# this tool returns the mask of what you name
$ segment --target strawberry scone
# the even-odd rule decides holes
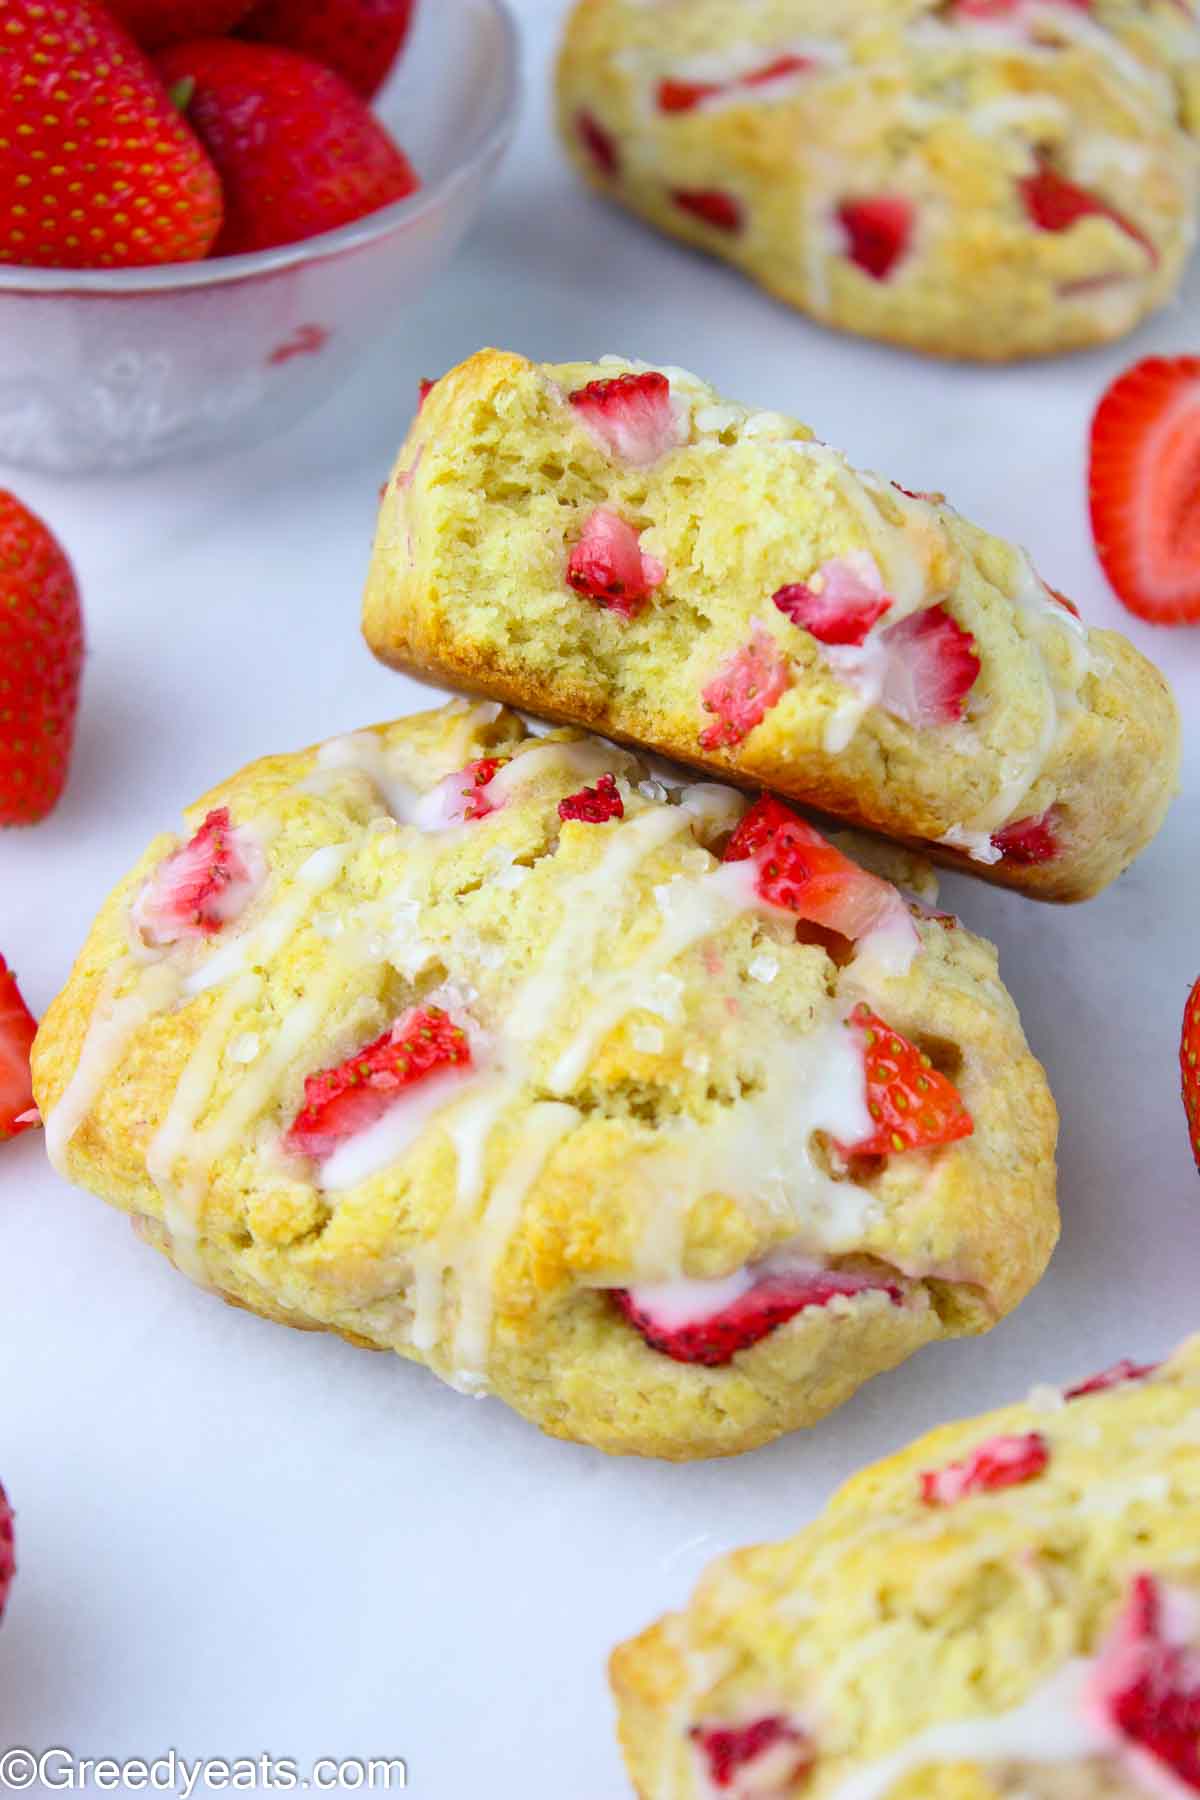
[[[855,469],[796,420],[731,404],[690,374],[617,360],[544,367],[499,351],[481,351],[428,390],[383,496],[363,625],[373,652],[396,667],[640,745],[747,785],[757,784],[918,846],[936,858],[1048,900],[1078,900],[1099,892],[1157,832],[1174,787],[1179,758],[1177,713],[1164,677],[1119,634],[1088,630],[1021,552],[967,523],[938,495],[915,495]]]
[[[684,1458],[736,1453],[811,1422],[931,1338],[987,1330],[1040,1277],[1056,1236],[1054,1106],[987,945],[926,904],[928,868],[906,853],[875,848],[909,892],[860,865],[783,805],[648,767],[614,745],[568,732],[539,738],[494,704],[458,704],[253,765],[190,808],[181,840],[160,837],[110,898],[34,1045],[34,1083],[53,1163],[133,1216],[138,1231],[195,1280],[265,1316],[413,1357],[466,1393],[493,1392],[548,1431],[615,1451]]]
[[[1200,1337],[1157,1368],[1124,1362],[1085,1382],[1036,1391],[1028,1403],[938,1430],[847,1483],[818,1520],[791,1540],[735,1553],[709,1567],[688,1607],[618,1649],[611,1664],[626,1758],[641,1800],[1164,1800],[1200,1794]]]
[[[735,264],[777,296],[828,325],[940,355],[995,360],[1052,353],[1120,337],[1174,294],[1194,239],[1200,166],[1200,34],[1191,0],[835,0],[580,0],[569,19],[558,71],[559,124],[568,152],[588,183],[667,232]]]

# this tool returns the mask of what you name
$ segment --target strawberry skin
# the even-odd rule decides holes
[[[398,1098],[402,1091],[442,1068],[471,1066],[471,1054],[467,1037],[440,1008],[412,1008],[379,1037],[336,1066],[305,1079],[303,1106],[285,1135],[285,1146],[295,1153],[321,1158],[331,1154],[338,1144],[375,1123]]]
[[[558,815],[563,822],[603,823],[624,817],[624,805],[613,774],[602,774],[594,787],[586,787],[559,802]]]
[[[805,583],[791,583],[774,592],[773,603],[787,618],[826,645],[861,646],[874,625],[894,604],[886,592],[870,557],[843,556],[827,562]]]
[[[169,44],[202,37],[221,36],[233,29],[249,10],[250,0],[106,0],[106,9],[144,49],[159,49]]]
[[[1132,221],[1095,194],[1072,183],[1048,162],[1042,159],[1033,174],[1021,180],[1020,191],[1030,220],[1038,229],[1051,233],[1066,232],[1082,219],[1092,216],[1106,218],[1139,244],[1155,264],[1159,259],[1157,248]]]
[[[2,1485],[0,1485],[0,1616],[2,1618],[16,1568],[14,1546],[13,1513]]]
[[[191,82],[185,116],[220,174],[226,213],[214,255],[243,254],[303,240],[339,227],[413,193],[420,184],[406,157],[353,89],[335,73],[290,50],[240,41],[208,39],[171,47],[156,58],[160,74],[169,86]]]
[[[966,1459],[934,1471],[923,1471],[920,1478],[921,1497],[928,1506],[948,1506],[973,1495],[1000,1491],[1035,1479],[1042,1474],[1049,1462],[1049,1448],[1040,1433],[1033,1432],[1023,1435],[997,1436],[979,1447]]]
[[[830,1270],[775,1274],[762,1279],[720,1312],[682,1325],[658,1322],[650,1311],[639,1303],[633,1290],[611,1290],[614,1303],[650,1346],[675,1361],[709,1367],[724,1366],[739,1352],[753,1346],[796,1315],[812,1307],[823,1307],[839,1295],[849,1297],[872,1291],[886,1292],[895,1305],[903,1303],[900,1289],[869,1277]]]
[[[7,492],[0,490],[0,826],[32,824],[50,812],[63,791],[69,768],[84,651],[82,616],[74,575],[65,554],[44,523]]]
[[[743,207],[737,198],[721,190],[705,189],[701,190],[673,190],[672,200],[680,209],[717,230],[732,234],[739,232],[743,224]]]
[[[13,1137],[37,1124],[30,1067],[30,1052],[37,1026],[21,995],[14,976],[0,955],[0,1142]],[[0,1611],[3,1603],[3,1541],[0,1529]],[[0,1488],[0,1528],[3,1524],[3,1492]]]
[[[756,866],[758,896],[763,902],[854,941],[888,922],[908,921],[907,908],[892,885],[861,868],[830,844],[818,831],[775,798],[764,796],[744,816],[727,845],[723,859],[727,863],[752,859]]]
[[[685,440],[687,434],[674,413],[668,379],[658,371],[630,372],[619,377],[593,381],[569,395],[569,402],[589,429],[612,454],[635,466],[648,465]]]
[[[1151,1779],[1156,1770],[1168,1771],[1179,1780],[1167,1783],[1163,1791],[1200,1791],[1200,1659],[1190,1645],[1173,1641],[1170,1619],[1158,1581],[1148,1573],[1134,1576],[1122,1614],[1100,1654],[1090,1685],[1089,1701],[1102,1714],[1117,1741],[1137,1749]]]
[[[667,572],[660,561],[640,551],[638,533],[611,508],[598,507],[587,517],[580,537],[570,553],[566,574],[567,583],[575,592],[629,620],[637,616],[655,589],[662,585]]]
[[[1110,387],[1100,402],[1091,429],[1089,492],[1093,533],[1102,566],[1119,599],[1131,612],[1152,623],[1163,625],[1200,622],[1200,357],[1149,358],[1133,366]]]
[[[408,36],[414,10],[414,0],[259,0],[240,27],[239,36],[295,50],[335,71],[365,99],[370,99],[384,82]]]
[[[914,228],[914,210],[908,201],[900,197],[878,196],[842,202],[836,214],[846,238],[846,255],[869,277],[879,282],[888,280],[909,250]]]
[[[206,256],[220,228],[222,202],[218,177],[142,51],[95,0],[0,0],[0,263],[73,268],[107,268],[190,261]]]
[[[1068,1402],[1095,1394],[1106,1392],[1125,1383],[1142,1380],[1155,1373],[1161,1365],[1157,1363],[1139,1365],[1128,1359],[1123,1359],[1097,1375],[1064,1390],[1064,1400]]]
[[[852,1154],[886,1156],[908,1150],[942,1146],[973,1134],[973,1121],[954,1085],[930,1064],[930,1059],[861,1002],[850,1015],[849,1026],[859,1034],[863,1050],[868,1110],[876,1127],[868,1138],[844,1149]]]
[[[791,1785],[810,1769],[816,1757],[808,1735],[779,1714],[764,1715],[742,1726],[697,1725],[688,1734],[707,1762],[709,1781],[718,1792],[732,1792],[740,1787],[743,1773],[753,1781],[753,1788],[744,1791],[762,1796],[762,1800],[793,1791]]]
[[[1016,821],[993,834],[991,841],[994,848],[1000,851],[1004,862],[1026,866],[1035,866],[1054,860],[1061,852],[1061,845],[1055,831],[1056,809],[1052,807],[1041,814]]]
[[[751,638],[730,656],[700,693],[704,710],[714,715],[715,721],[700,734],[700,746],[706,750],[733,747],[742,742],[776,704],[791,684],[791,664],[773,637],[757,620],[752,622]]]
[[[1200,979],[1192,989],[1185,1009],[1180,1054],[1183,1098],[1195,1160],[1200,1170]]]
[[[266,864],[254,838],[233,824],[227,807],[210,811],[193,837],[159,866],[134,905],[133,920],[147,942],[161,946],[214,935],[240,916],[266,880]]]

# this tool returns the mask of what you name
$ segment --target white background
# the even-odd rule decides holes
[[[1200,963],[1200,752],[1191,736],[1182,794],[1159,841],[1112,892],[1081,909],[1049,909],[957,879],[945,883],[949,902],[992,938],[1062,1109],[1062,1247],[1038,1292],[992,1337],[927,1350],[816,1429],[734,1462],[686,1467],[622,1461],[547,1440],[496,1402],[464,1399],[415,1366],[256,1320],[195,1289],[136,1241],[124,1218],[53,1176],[35,1133],[0,1150],[0,1470],[18,1513],[19,1574],[0,1640],[0,1746],[65,1744],[86,1755],[404,1755],[418,1800],[614,1800],[627,1791],[612,1738],[603,1662],[613,1642],[683,1598],[711,1554],[801,1526],[847,1473],[936,1422],[1023,1394],[1035,1380],[1083,1376],[1123,1355],[1153,1356],[1200,1323],[1200,1183],[1188,1157],[1176,1062],[1181,1006]],[[1086,520],[1083,445],[1092,407],[1109,378],[1141,353],[1200,349],[1200,268],[1180,305],[1113,351],[1006,371],[945,367],[826,333],[578,190],[547,129],[546,72],[559,4],[522,0],[529,93],[517,146],[466,250],[355,383],[292,435],[236,459],[74,485],[0,471],[56,527],[77,562],[91,644],[72,783],[47,823],[0,839],[0,943],[39,1013],[59,986],[105,892],[183,804],[251,758],[414,709],[421,691],[372,662],[357,631],[377,490],[409,420],[416,384],[489,342],[553,360],[617,352],[694,367],[733,397],[799,414],[828,439],[915,489],[943,487],[966,514],[1029,545],[1047,580],[1076,597],[1092,622],[1123,627],[1171,672],[1188,726],[1200,703],[1200,630],[1154,631],[1124,617],[1097,570]]]

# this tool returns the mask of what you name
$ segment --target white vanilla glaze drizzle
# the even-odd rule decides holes
[[[136,966],[131,958],[122,958],[106,975],[76,1066],[61,1096],[44,1123],[47,1156],[58,1173],[67,1175],[64,1152],[93,1105],[102,1083],[115,1068],[130,1038],[149,1018],[172,1005],[179,992],[179,971],[163,959],[144,967],[136,986],[120,999],[112,999],[125,973]]]

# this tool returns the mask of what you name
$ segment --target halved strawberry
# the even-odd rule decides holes
[[[1100,1373],[1065,1390],[1064,1399],[1069,1402],[1087,1396],[1107,1391],[1130,1382],[1139,1381],[1155,1373],[1162,1364],[1156,1363],[1140,1365],[1128,1359],[1123,1359]]]
[[[928,1505],[949,1506],[975,1494],[996,1492],[1036,1479],[1049,1464],[1049,1447],[1040,1433],[1033,1432],[1023,1435],[998,1435],[975,1450],[968,1458],[932,1471],[922,1471],[920,1478],[921,1497]]]
[[[638,533],[612,509],[599,507],[590,514],[568,560],[566,580],[576,592],[629,619],[635,618],[651,595],[666,579],[665,565],[640,550]]]
[[[581,142],[599,173],[606,178],[616,178],[620,172],[620,159],[615,140],[605,128],[588,111],[580,111],[576,116],[576,129]]]
[[[1061,845],[1054,829],[1057,818],[1057,808],[1051,807],[1041,814],[1016,821],[993,834],[991,841],[994,848],[1000,850],[1004,862],[1025,866],[1034,866],[1054,860],[1061,852]]]
[[[624,817],[624,806],[613,775],[607,772],[600,776],[594,787],[586,787],[559,802],[558,813],[561,821],[576,821],[588,823],[602,823]]]
[[[715,715],[716,722],[700,733],[700,747],[708,750],[738,745],[762,720],[791,684],[790,662],[773,637],[758,621],[753,621],[750,640],[727,659],[711,682],[703,688],[701,697],[704,710]]]
[[[404,1091],[436,1071],[453,1067],[466,1068],[472,1064],[467,1036],[440,1008],[411,1008],[384,1033],[338,1065],[305,1079],[304,1104],[283,1138],[287,1150],[320,1159],[329,1155],[340,1143],[366,1129],[384,1115]]]
[[[188,843],[161,863],[133,905],[132,918],[146,942],[164,946],[187,938],[211,936],[240,915],[266,879],[266,862],[256,840],[245,828],[232,826],[228,807],[211,810]]]
[[[1099,1656],[1088,1696],[1092,1707],[1119,1741],[1142,1752],[1144,1759],[1177,1777],[1184,1789],[1200,1792],[1200,1650],[1184,1642],[1172,1641],[1164,1595],[1157,1580],[1149,1574],[1138,1574],[1131,1583],[1125,1607]]]
[[[1157,247],[1138,226],[1102,198],[1070,181],[1045,158],[1040,158],[1033,174],[1022,178],[1018,186],[1031,222],[1040,230],[1052,233],[1064,233],[1085,217],[1096,216],[1106,218],[1139,244],[1155,264],[1160,259]]]
[[[3,1487],[0,1485],[0,1617],[2,1617],[16,1568],[14,1546],[13,1513]]]
[[[1092,526],[1100,561],[1119,599],[1135,614],[1157,625],[1200,622],[1200,357],[1148,358],[1124,373],[1103,396],[1092,424],[1089,481]]]
[[[1193,1153],[1200,1170],[1200,979],[1193,986],[1185,1008],[1180,1054],[1183,1099],[1188,1122]]]
[[[978,678],[982,665],[972,639],[943,606],[938,605],[910,615],[881,634],[888,656],[880,702],[885,710],[918,729],[962,720],[965,699]]]
[[[794,1782],[811,1768],[816,1756],[809,1735],[780,1715],[767,1715],[740,1726],[699,1724],[690,1729],[689,1736],[706,1759],[708,1780],[717,1791],[743,1790],[747,1800],[753,1795],[769,1800],[771,1795],[789,1793]],[[744,1773],[751,1778],[751,1786],[743,1788],[741,1777]]]
[[[823,643],[830,645],[861,645],[873,626],[894,604],[884,591],[877,566],[867,552],[856,552],[827,561],[806,583],[789,584],[775,591],[773,602],[790,620]]]
[[[729,842],[722,859],[729,863],[753,858],[757,871],[757,890],[760,900],[855,941],[885,924],[898,923],[913,929],[903,899],[891,884],[861,868],[827,842],[817,830],[776,799],[764,795],[743,817]]]
[[[843,201],[837,208],[837,218],[845,234],[847,256],[868,276],[882,282],[891,276],[911,246],[916,212],[909,200],[896,196],[873,196]]]
[[[859,1035],[863,1051],[868,1110],[876,1128],[865,1140],[842,1148],[847,1154],[884,1156],[912,1149],[938,1147],[972,1135],[974,1123],[954,1085],[939,1071],[933,1068],[929,1058],[861,1002],[850,1015],[849,1027]]]
[[[780,1326],[809,1308],[825,1306],[838,1296],[852,1297],[869,1292],[885,1292],[896,1306],[904,1300],[899,1287],[865,1275],[815,1268],[765,1274],[721,1310],[680,1322],[671,1308],[656,1316],[655,1289],[611,1289],[614,1303],[650,1346],[675,1361],[709,1367],[725,1366],[737,1353],[756,1344]]]
[[[570,394],[568,399],[586,426],[608,451],[635,466],[646,466],[686,441],[687,433],[672,404],[669,379],[657,371],[644,371],[591,382]]]
[[[20,992],[14,975],[0,955],[0,1142],[15,1136],[39,1123],[34,1101],[30,1068],[30,1052],[37,1026]],[[0,1610],[3,1598],[3,1573],[0,1567]],[[3,1493],[0,1489],[0,1525],[3,1517]],[[4,1545],[0,1535],[0,1563]]]
[[[672,199],[679,208],[717,230],[734,234],[743,227],[743,204],[735,197],[721,190],[711,189],[689,190],[676,189],[672,191]]]

